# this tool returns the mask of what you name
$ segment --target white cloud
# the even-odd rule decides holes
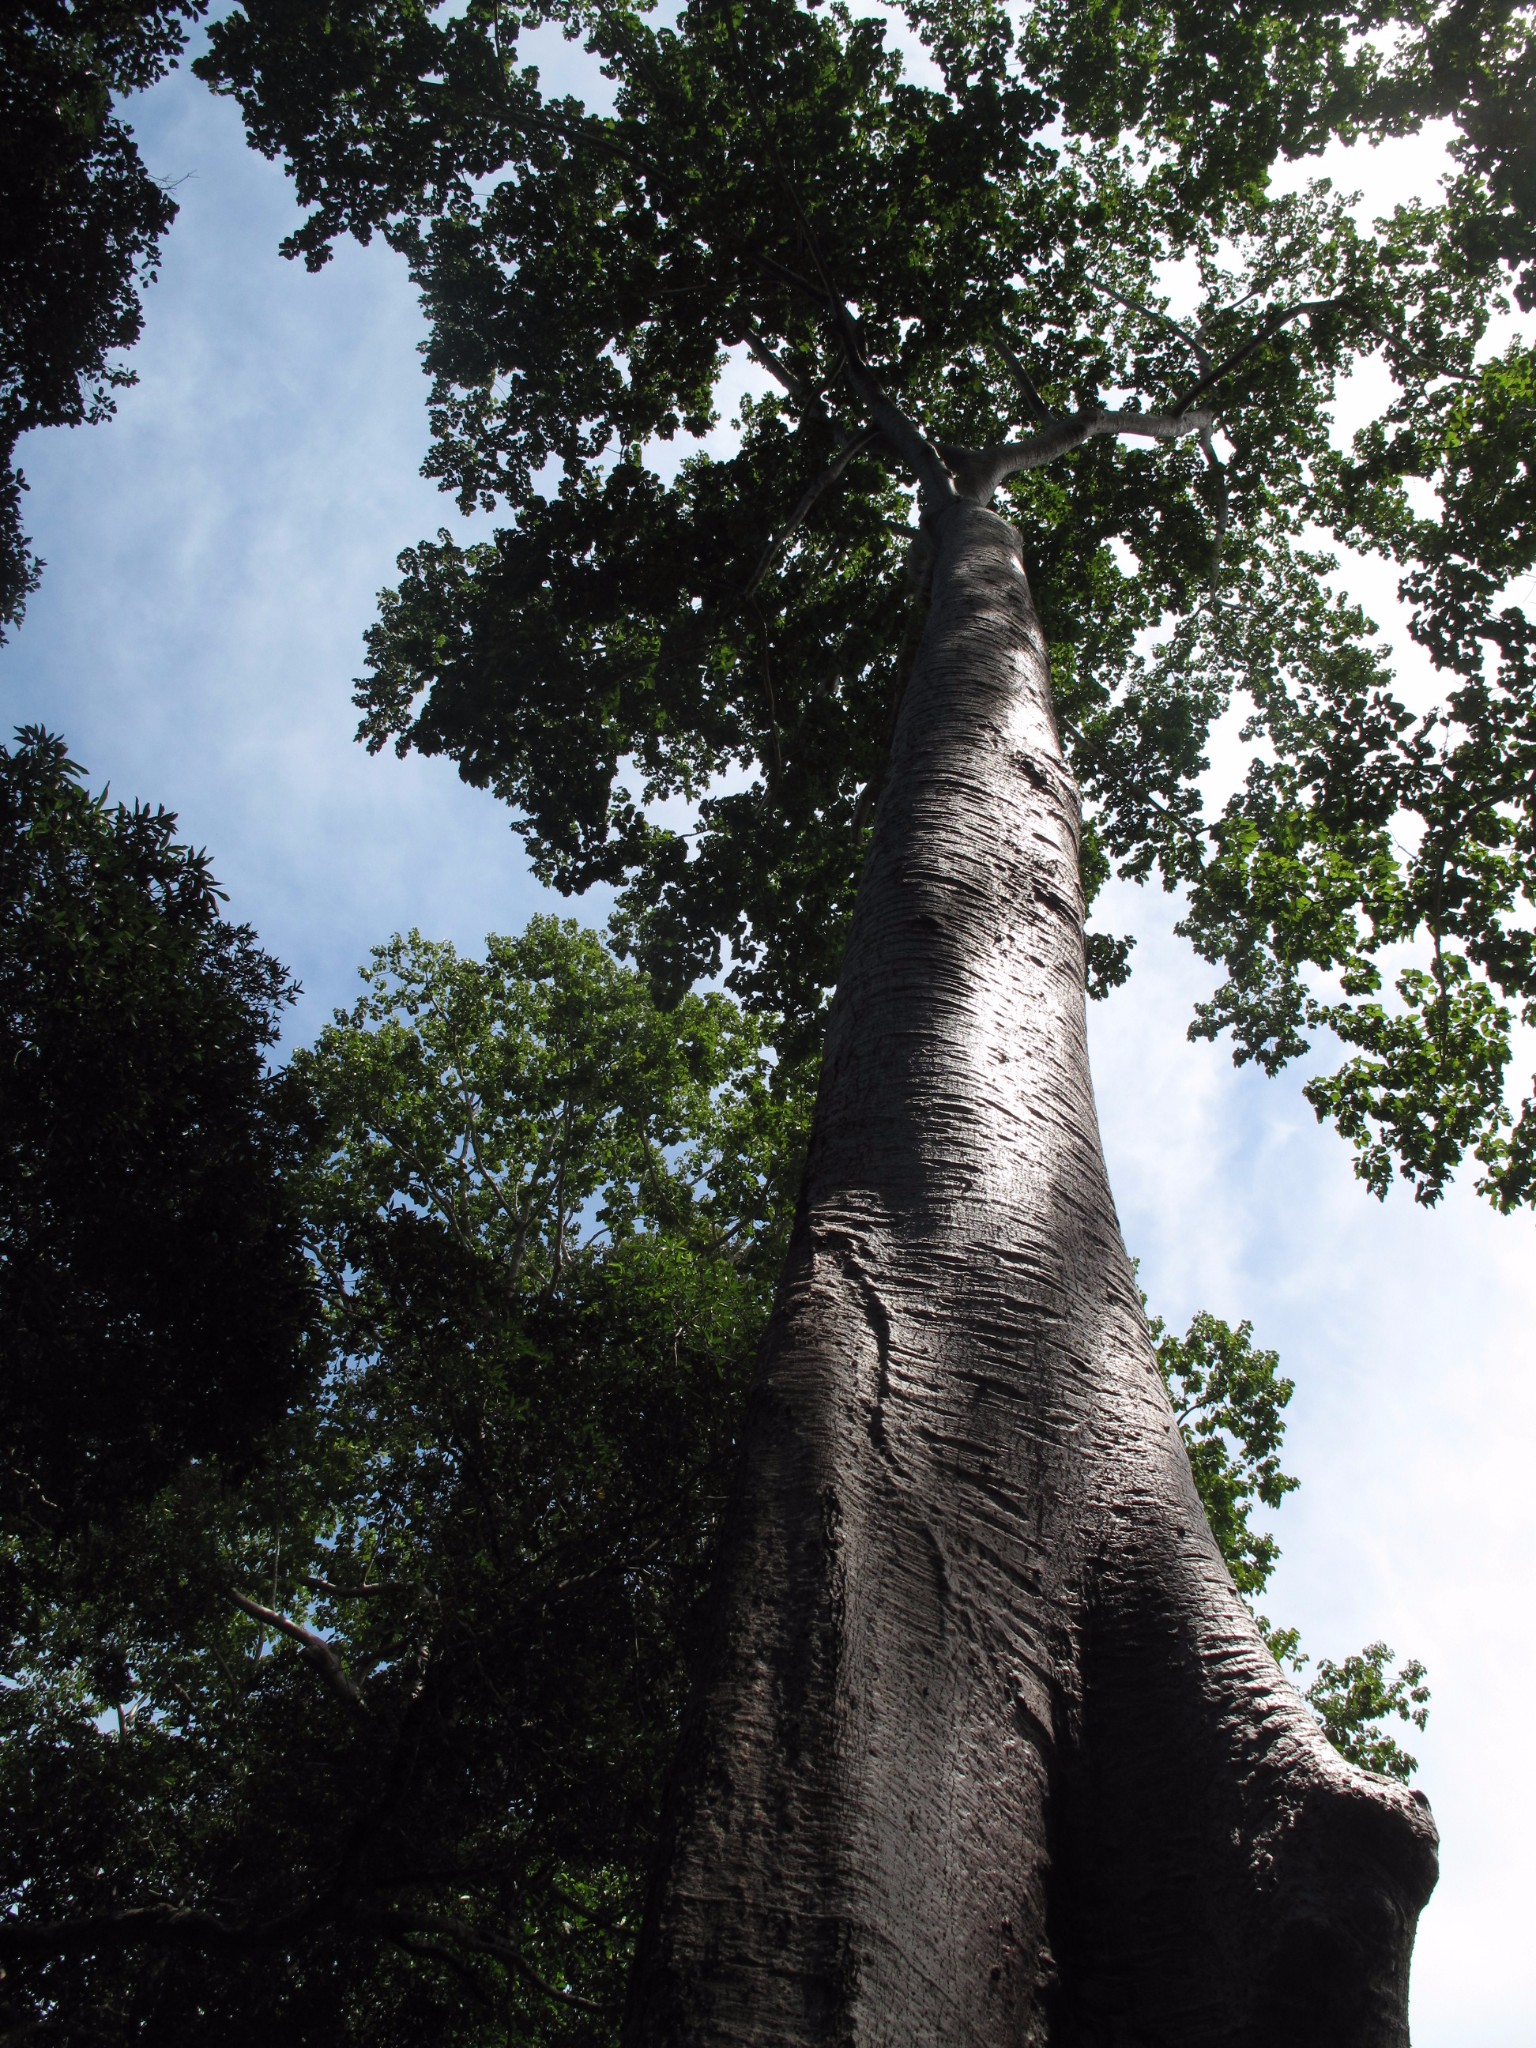
[[[352,992],[354,970],[372,944],[410,922],[473,948],[489,929],[517,929],[540,901],[502,805],[463,786],[448,762],[368,757],[353,741],[349,681],[363,667],[362,635],[401,549],[444,525],[467,531],[448,500],[415,473],[426,446],[420,315],[398,263],[383,246],[345,247],[318,277],[276,255],[295,214],[282,173],[244,149],[235,109],[181,76],[138,101],[134,118],[151,170],[178,183],[180,209],[133,364],[141,377],[109,427],[33,435],[24,447],[30,526],[49,565],[23,628],[3,657],[7,716],[60,728],[96,784],[176,808],[187,837],[208,845],[231,905],[301,977],[309,994],[294,1026],[302,1037]]]

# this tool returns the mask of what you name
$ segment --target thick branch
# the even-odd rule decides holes
[[[246,1614],[294,1640],[301,1646],[301,1654],[338,1698],[352,1710],[367,1712],[366,1702],[333,1646],[317,1633],[232,1589],[228,1597]]]
[[[937,448],[924,436],[914,421],[887,395],[864,358],[857,326],[848,308],[839,298],[758,251],[755,259],[765,271],[823,308],[834,325],[846,355],[845,371],[851,388],[895,453],[907,463],[925,500],[934,507],[956,496],[954,482]]]
[[[810,388],[805,381],[793,373],[777,354],[749,326],[743,333],[743,342],[751,356],[793,397],[801,400],[807,396]]]
[[[866,408],[883,437],[912,470],[926,504],[932,508],[956,497],[955,483],[939,451],[921,431],[913,420],[888,397],[866,365],[850,356],[847,368],[848,382]]]
[[[1334,310],[1342,303],[1338,300],[1323,299],[1300,302],[1265,321],[1248,341],[1226,358],[1206,370],[1205,374],[1176,400],[1174,412],[1181,413],[1222,378],[1239,366],[1292,321],[1302,316]]]
[[[1011,475],[1044,466],[1096,438],[1116,434],[1168,443],[1211,430],[1215,415],[1206,411],[1156,413],[1110,410],[1086,410],[1057,421],[1030,439],[974,451],[944,446],[940,452],[963,479],[966,494],[985,504],[997,487]]]

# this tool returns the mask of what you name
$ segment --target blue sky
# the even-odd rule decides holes
[[[182,201],[134,363],[141,377],[108,427],[34,435],[23,448],[30,526],[48,567],[24,628],[0,655],[7,724],[38,720],[63,732],[94,783],[176,808],[187,837],[209,847],[231,907],[305,983],[293,1035],[306,1039],[355,989],[355,970],[373,943],[409,925],[468,948],[552,902],[532,881],[502,809],[442,763],[367,756],[351,739],[363,633],[399,549],[458,517],[416,471],[427,444],[418,311],[389,252],[346,248],[318,278],[278,259],[275,245],[295,217],[280,173],[244,150],[235,114],[183,75],[144,98],[134,116],[148,161]],[[1180,1326],[1198,1306],[1252,1322],[1296,1380],[1287,1464],[1304,1482],[1277,1521],[1284,1557],[1266,1605],[1273,1619],[1297,1623],[1314,1655],[1340,1656],[1379,1636],[1428,1663],[1436,1701],[1428,1733],[1411,1739],[1444,1836],[1443,1878],[1420,1931],[1413,2030],[1419,2048],[1509,2048],[1529,2042],[1536,2003],[1536,1874],[1529,1856],[1536,1802],[1520,1734],[1536,1694],[1530,1609],[1536,1506],[1536,1262],[1530,1218],[1498,1219],[1462,1187],[1430,1214],[1399,1194],[1379,1205],[1353,1180],[1343,1144],[1315,1124],[1292,1074],[1269,1083],[1183,1035],[1207,976],[1173,935],[1168,905],[1121,890],[1104,921],[1141,934],[1132,980],[1092,1017],[1096,1083],[1121,1219],[1155,1309]],[[1388,189],[1405,167],[1371,162],[1364,175]]]

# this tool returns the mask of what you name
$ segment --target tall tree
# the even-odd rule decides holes
[[[879,2040],[1401,2043],[1413,1922],[1434,1876],[1434,1833],[1422,1800],[1342,1766],[1273,1664],[1208,1531],[1157,1369],[1102,1168],[1085,1053],[1084,984],[1124,976],[1126,942],[1084,932],[1084,905],[1110,865],[1187,890],[1186,930],[1227,977],[1196,1023],[1273,1070],[1330,1030],[1347,1058],[1308,1089],[1378,1191],[1399,1171],[1431,1202],[1464,1156],[1504,1207],[1532,1194],[1536,1106],[1505,1103],[1511,1007],[1534,997],[1531,631],[1507,584],[1530,563],[1530,352],[1479,353],[1507,283],[1529,280],[1529,13],[1505,2],[1431,10],[956,5],[910,0],[933,80],[910,81],[877,20],[781,0],[698,0],[660,28],[620,5],[555,9],[613,81],[611,115],[543,97],[502,8],[257,0],[219,25],[205,73],[240,96],[257,145],[288,157],[311,216],[291,245],[318,263],[336,233],[382,231],[409,256],[431,314],[438,472],[466,504],[512,501],[513,525],[483,546],[423,545],[384,610],[362,699],[369,739],[444,751],[515,804],[541,870],[562,884],[623,883],[630,944],[674,986],[730,957],[733,985],[816,1035],[835,979],[801,1208],[748,1420],[708,1651],[682,1749],[629,2017],[633,2043]],[[1447,190],[1367,230],[1326,181],[1276,173],[1339,137],[1401,132],[1466,111]],[[1448,695],[1425,715],[1400,701],[1368,620],[1327,586],[1326,534],[1394,555]],[[742,405],[738,451],[657,475],[654,445],[708,429],[730,353],[755,359],[777,390]],[[1256,752],[1244,787],[1212,818],[1200,787],[1210,725],[1241,691]],[[1385,361],[1393,396],[1348,452],[1329,433],[1339,381],[1369,355]],[[1443,520],[1414,515],[1409,477],[1439,491]],[[1419,948],[1384,999],[1381,954]],[[656,815],[679,795],[695,806],[687,831]]]

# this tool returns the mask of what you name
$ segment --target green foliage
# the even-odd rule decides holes
[[[308,1143],[306,1114],[291,1083],[270,1076],[265,1062],[294,985],[245,928],[225,922],[206,857],[176,840],[174,816],[89,795],[61,740],[30,728],[0,758],[0,1343],[6,1359],[0,1390],[0,1529],[77,1528],[155,1490],[190,1457],[238,1463],[249,1445],[311,1381],[304,1340],[313,1305],[295,1209],[295,1179]]]
[[[1464,1159],[1503,1208],[1536,1196],[1536,1102],[1510,1101],[1511,1029],[1536,1003],[1532,629],[1512,586],[1536,564],[1530,501],[1531,349],[1487,357],[1489,322],[1532,290],[1531,10],[1510,0],[1379,8],[996,6],[908,0],[937,79],[910,78],[879,20],[836,6],[696,0],[663,20],[606,0],[448,9],[417,0],[249,0],[215,25],[202,75],[238,98],[256,146],[287,161],[309,215],[289,246],[318,264],[337,235],[382,232],[410,263],[430,322],[435,472],[465,506],[505,507],[505,530],[468,548],[443,535],[403,555],[359,694],[367,743],[442,752],[512,805],[541,875],[565,888],[617,885],[624,942],[672,989],[729,964],[729,986],[808,1046],[833,979],[895,711],[922,620],[925,570],[911,447],[875,416],[877,391],[951,460],[1023,429],[1063,433],[1107,403],[1217,424],[1164,447],[1098,437],[1006,485],[1051,649],[1062,731],[1090,812],[1086,888],[1115,872],[1184,891],[1187,934],[1223,977],[1193,1026],[1270,1069],[1336,1042],[1345,1061],[1307,1084],[1378,1194],[1398,1175],[1431,1203]],[[1453,165],[1443,191],[1364,227],[1343,194],[1290,168],[1331,141],[1406,134],[1449,120]],[[1416,712],[1396,693],[1370,619],[1327,590],[1336,545],[1382,553],[1398,565],[1415,632],[1446,681],[1440,706]],[[540,24],[584,42],[614,111],[545,95],[519,37]],[[1214,812],[1203,793],[1212,727],[1235,704],[1248,714],[1250,775]],[[1388,372],[1382,409],[1344,450],[1331,424],[1341,384],[1368,360]],[[750,356],[774,389],[742,404],[725,453],[693,445],[725,409],[726,376]],[[1093,933],[1088,958],[1096,993],[1125,979],[1129,941]]]
[[[72,2039],[405,2044],[610,2041],[686,1656],[746,1379],[781,1254],[805,1120],[805,1098],[765,1055],[761,1029],[721,996],[691,996],[665,1013],[589,932],[540,919],[477,962],[410,936],[375,953],[361,1002],[293,1063],[330,1136],[304,1192],[332,1352],[321,1400],[291,1413],[240,1486],[210,1464],[187,1468],[104,1539],[14,1545],[7,1559],[17,1597],[0,1694],[0,1793],[13,1817],[0,1851],[0,1888],[23,1921],[0,1921],[16,2026],[42,2018]]]
[[[1338,1665],[1327,1659],[1319,1661],[1316,1678],[1305,1694],[1334,1745],[1361,1766],[1406,1782],[1417,1768],[1417,1761],[1380,1725],[1394,1718],[1423,1730],[1427,1723],[1429,1694],[1422,1663],[1410,1659],[1396,1674],[1391,1671],[1393,1652],[1382,1642],[1373,1642]]]
[[[1279,1554],[1272,1534],[1252,1528],[1249,1518],[1257,1505],[1276,1510],[1300,1482],[1281,1471],[1279,1459],[1284,1430],[1283,1412],[1294,1392],[1294,1382],[1279,1375],[1277,1354],[1253,1346],[1251,1325],[1245,1321],[1235,1329],[1205,1311],[1197,1313],[1182,1340],[1169,1333],[1159,1318],[1150,1318],[1154,1349],[1187,1448],[1201,1501],[1237,1587],[1247,1597],[1263,1592]]]
[[[13,463],[19,435],[35,427],[101,421],[115,409],[112,393],[135,380],[116,355],[137,340],[142,324],[140,292],[154,274],[160,241],[178,210],[168,191],[146,171],[130,129],[114,110],[114,99],[148,87],[171,67],[184,45],[186,22],[203,14],[207,0],[11,0],[0,19],[0,630],[17,623],[41,569],[21,529],[22,476]]]

